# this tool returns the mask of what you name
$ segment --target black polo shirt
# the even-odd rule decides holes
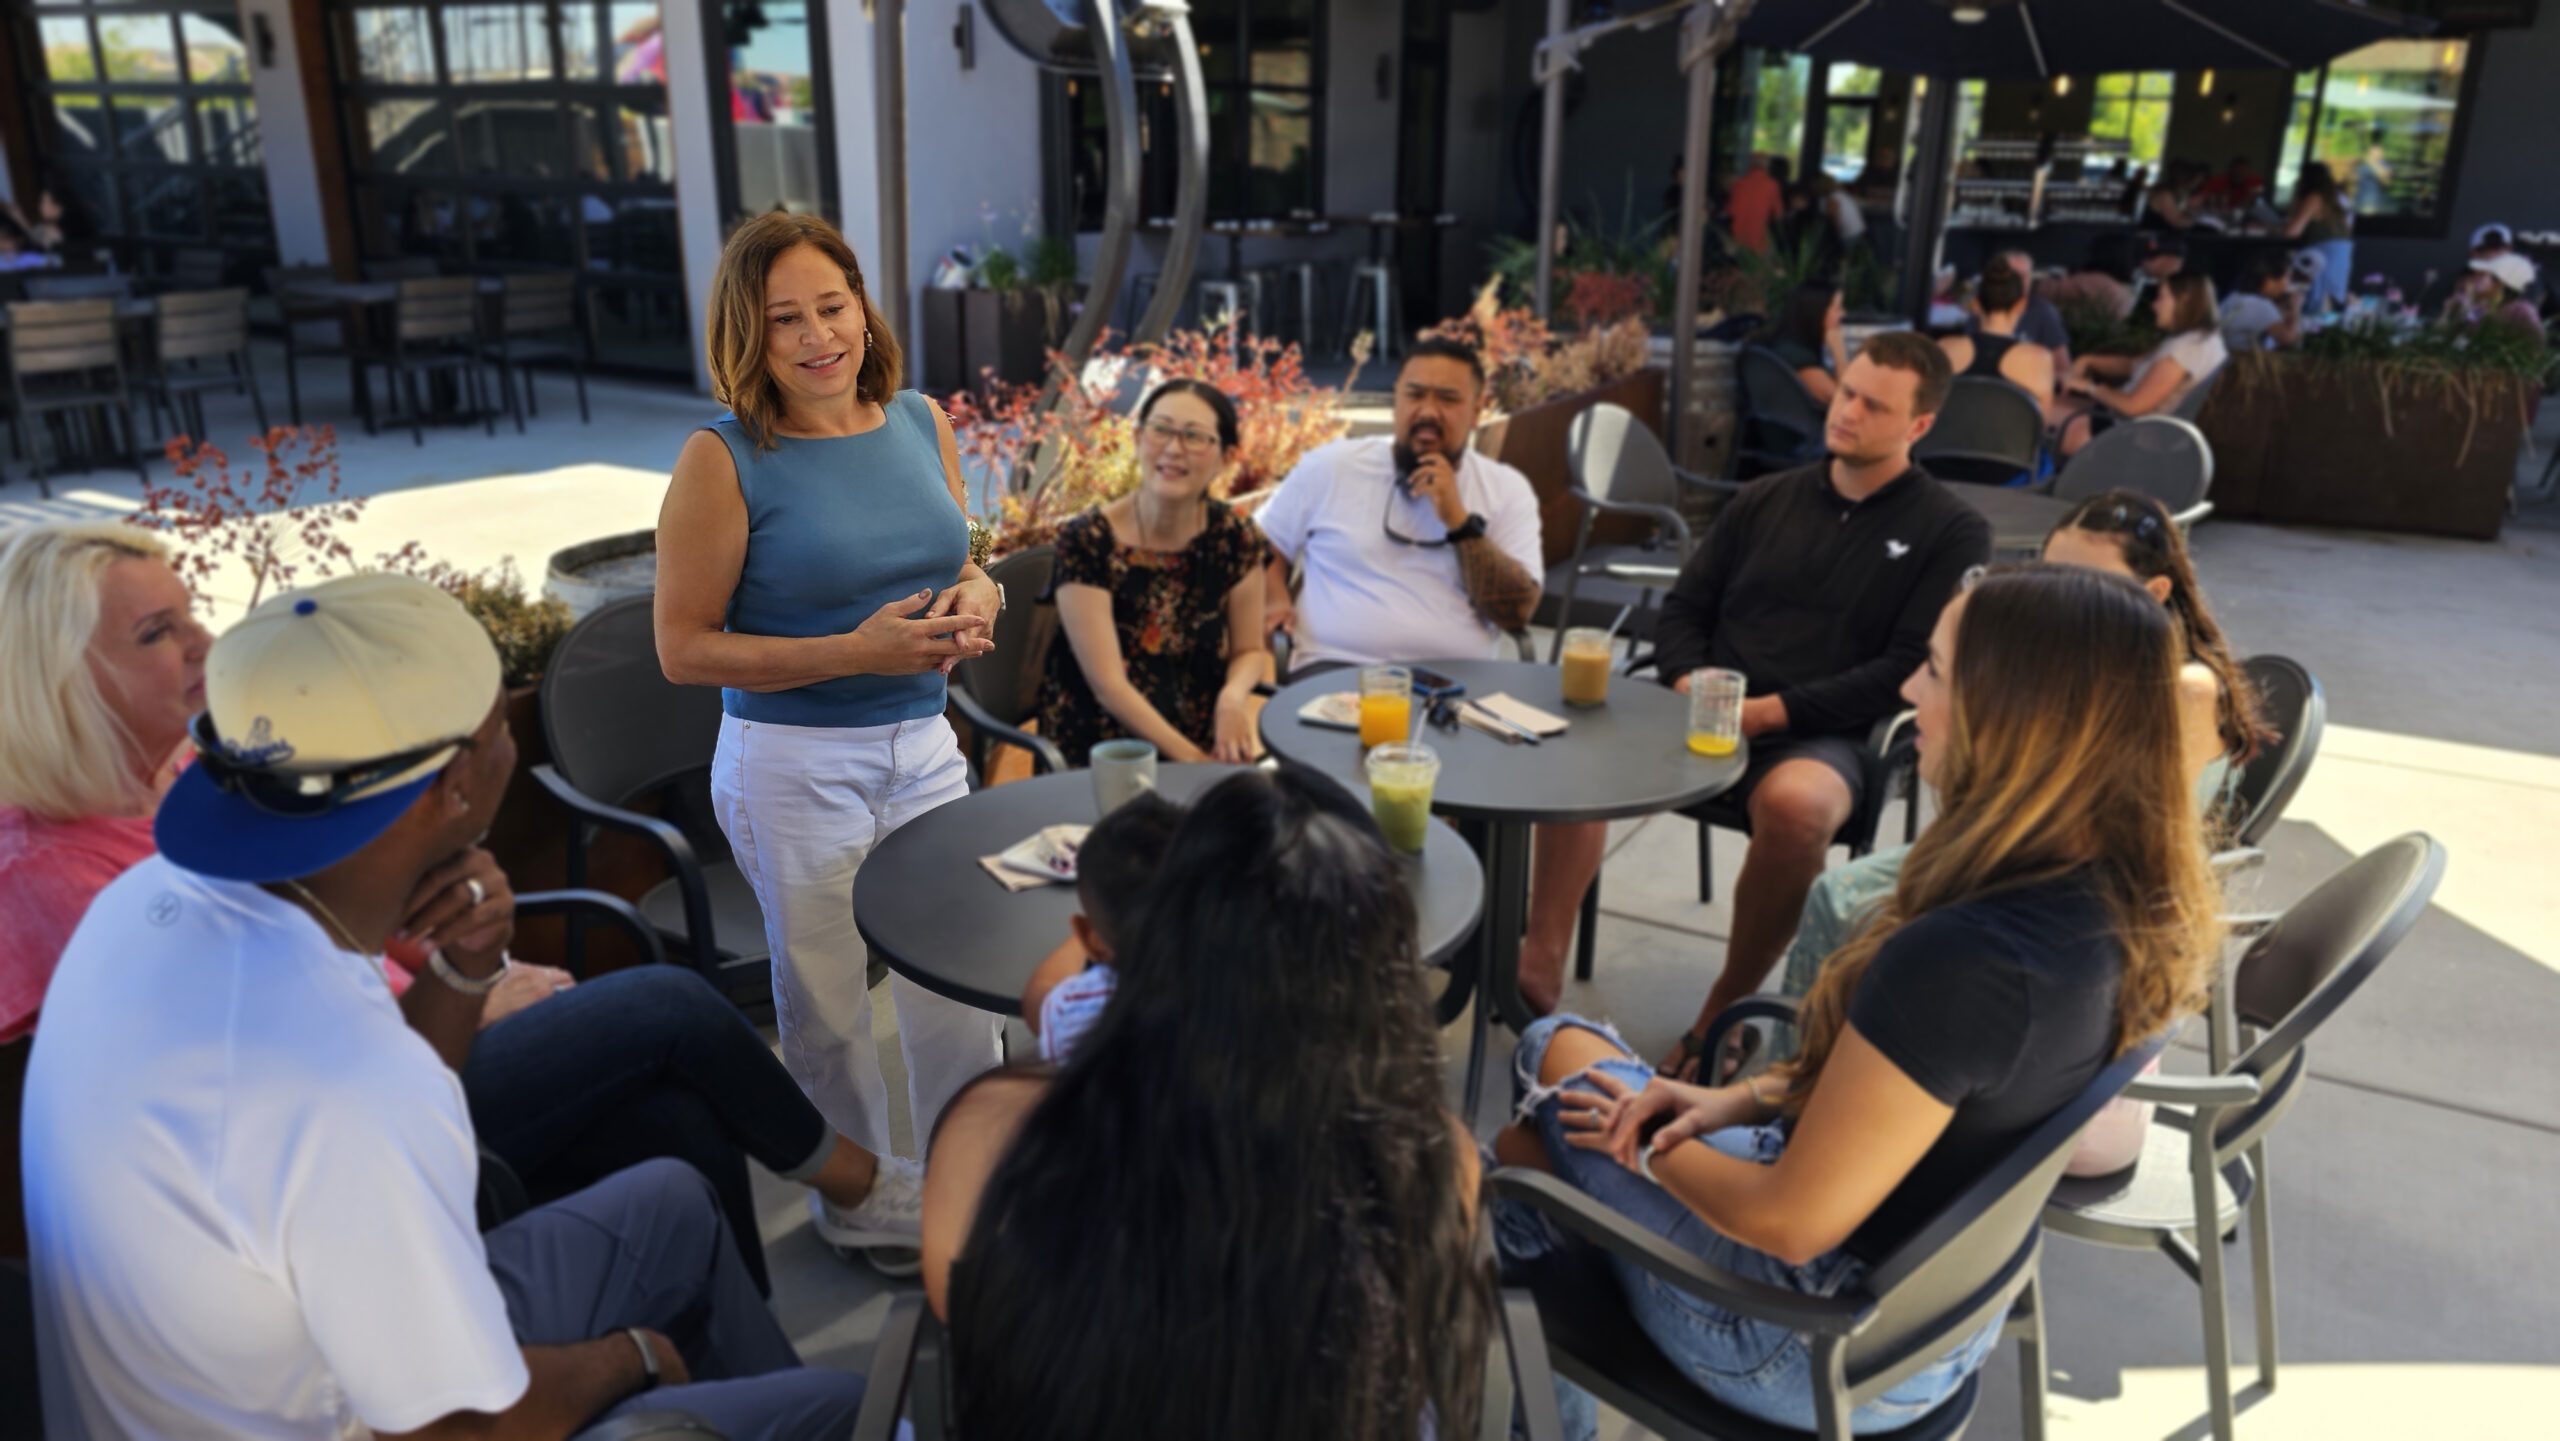
[[[1668,594],[1656,633],[1661,677],[1666,684],[1702,665],[1742,671],[1752,696],[1778,694],[1786,706],[1790,735],[1860,734],[1901,708],[1899,688],[1924,659],[1937,616],[1968,570],[1989,561],[1993,533],[1985,519],[1915,465],[1862,501],[1851,502],[1832,486],[1828,461],[1762,478],[1729,503]]]

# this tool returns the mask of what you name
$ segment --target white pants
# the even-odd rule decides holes
[[[877,1156],[892,1154],[886,1087],[873,1034],[866,948],[857,931],[851,900],[855,871],[876,843],[907,820],[967,793],[966,768],[949,724],[941,716],[872,728],[812,728],[746,721],[724,716],[713,764],[712,795],[719,822],[765,914],[783,1062],[834,1130]],[[1001,1017],[933,994],[898,975],[892,983],[917,1151],[921,1154],[941,1109],[969,1080],[1001,1063]]]

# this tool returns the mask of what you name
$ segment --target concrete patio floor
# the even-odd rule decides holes
[[[2544,504],[2488,544],[2207,522],[2194,537],[2199,571],[2239,651],[2293,655],[2322,680],[2331,709],[2324,753],[2272,841],[2258,899],[2274,907],[2305,891],[2359,850],[2410,829],[2433,832],[2453,855],[2436,907],[2312,1048],[2313,1083],[2271,1142],[2284,1371],[2274,1394],[2244,1396],[2244,1438],[2550,1436],[2560,1393],[2560,1070],[2549,1059],[2560,1021],[2560,677],[2560,504]],[[366,557],[416,538],[435,556],[477,570],[509,554],[530,579],[558,547],[653,524],[667,468],[689,430],[718,412],[708,399],[666,386],[593,378],[594,424],[579,425],[565,377],[547,378],[528,434],[432,428],[422,449],[403,430],[365,438],[347,405],[341,376],[306,371],[306,418],[337,420],[348,491],[375,497],[353,539]],[[2166,1259],[2052,1239],[2044,1250],[2055,1438],[2189,1438],[2206,1434],[2196,1292]],[[1614,1018],[1647,1053],[1665,1049],[1720,964],[1727,908],[1695,901],[1695,826],[1668,816],[1617,826],[1606,872],[1596,980],[1568,988],[1568,1007]],[[829,1254],[808,1230],[800,1190],[758,1175],[779,1313],[811,1362],[863,1369],[888,1301],[888,1283]],[[0,492],[0,527],[41,516],[122,513],[138,494],[131,469],[59,477],[47,504],[14,463]],[[2019,1434],[2014,1350],[2000,1350],[1969,1437],[2004,1441]],[[245,401],[208,399],[217,437],[253,429]],[[1729,834],[1714,844],[1720,894],[1728,894],[1743,843]],[[2245,1265],[2233,1300],[2243,1380],[2250,1370]],[[904,1095],[886,992],[877,1007],[894,1094]],[[1446,1036],[1454,1100],[1466,1038],[1463,1021]],[[892,1106],[901,1150],[913,1150],[902,1100]],[[2559,440],[2560,407],[2549,407],[2543,445]],[[281,379],[267,384],[271,415],[282,421]],[[1489,1088],[1482,1118],[1496,1123],[1504,1099]],[[1645,1434],[1614,1420],[1604,1436]]]

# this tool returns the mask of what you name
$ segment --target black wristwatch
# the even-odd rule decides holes
[[[1479,539],[1487,532],[1487,521],[1482,515],[1470,512],[1463,523],[1446,531],[1446,539],[1451,542]]]

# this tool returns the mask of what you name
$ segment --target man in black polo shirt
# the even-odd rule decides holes
[[[1825,462],[1764,478],[1729,504],[1666,598],[1656,636],[1661,678],[1684,692],[1692,669],[1710,666],[1740,671],[1748,680],[1742,727],[1752,746],[1751,768],[1727,798],[1748,807],[1753,837],[1737,884],[1726,962],[1690,1035],[1727,1005],[1756,991],[1781,955],[1834,837],[1862,799],[1864,747],[1875,722],[1900,710],[1899,687],[1925,659],[1930,631],[1966,571],[1989,560],[1992,532],[1981,516],[1912,463],[1910,448],[1928,432],[1952,380],[1941,348],[1918,332],[1895,331],[1873,336],[1843,373],[1827,417]],[[1521,977],[1522,994],[1537,1006],[1554,1004],[1580,899],[1599,868],[1605,825],[1542,826]]]

